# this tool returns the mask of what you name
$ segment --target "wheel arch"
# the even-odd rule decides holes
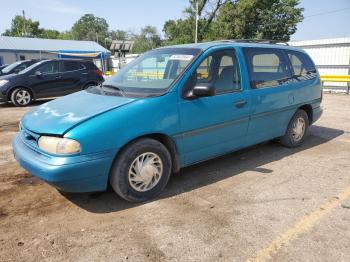
[[[180,160],[177,147],[175,141],[169,136],[165,134],[161,133],[149,133],[151,134],[146,134],[135,138],[126,143],[125,145],[121,147],[117,154],[115,158],[117,158],[121,151],[132,143],[138,140],[145,138],[150,138],[156,140],[164,145],[170,153],[172,162],[172,172],[176,173],[179,172],[179,171],[181,167]]]
[[[91,84],[98,85],[98,82],[93,80],[91,80],[87,82],[83,85],[83,89],[87,88],[85,87]]]
[[[31,94],[32,95],[32,99],[35,99],[36,97],[36,95],[34,91],[30,87],[22,85],[18,85],[20,86],[16,86],[12,87],[8,90],[6,95],[8,100],[10,101],[11,100],[11,96],[14,90],[20,88],[24,88],[28,90]]]
[[[301,109],[303,110],[307,113],[309,122],[309,125],[311,125],[313,121],[313,113],[312,106],[308,104],[306,104],[301,106],[297,109]]]

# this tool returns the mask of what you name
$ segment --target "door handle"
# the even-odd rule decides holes
[[[237,108],[241,108],[245,106],[247,103],[247,101],[245,100],[239,100],[241,101],[237,101],[235,104],[235,105]]]
[[[80,74],[84,75],[87,75],[89,73],[85,72]]]
[[[54,78],[58,79],[62,77],[61,76],[57,76]]]

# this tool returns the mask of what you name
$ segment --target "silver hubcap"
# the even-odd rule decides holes
[[[292,129],[292,133],[293,137],[296,142],[300,141],[304,135],[305,131],[305,128],[306,124],[304,118],[300,117],[294,121]]]
[[[16,97],[15,98],[17,103],[19,103],[21,105],[25,105],[29,103],[31,98],[31,97],[28,91],[24,90],[21,90],[16,93]]]
[[[150,190],[156,186],[161,178],[163,171],[163,164],[161,158],[156,154],[152,152],[147,152],[138,156],[132,163],[129,169],[128,177],[131,187],[135,190],[139,192],[144,192]]]

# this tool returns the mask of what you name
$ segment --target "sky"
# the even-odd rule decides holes
[[[137,33],[142,26],[149,25],[155,25],[160,33],[166,20],[180,18],[182,17],[184,8],[188,6],[188,0],[94,0],[33,0],[29,1],[23,0],[0,0],[1,7],[0,14],[0,33],[3,33],[6,29],[10,28],[12,18],[18,14],[25,10],[26,17],[40,21],[40,26],[44,28],[55,29],[61,31],[69,30],[76,21],[83,15],[87,13],[92,13],[96,16],[102,17],[106,19],[111,29],[131,30]],[[299,24],[297,32],[292,36],[292,40],[308,40],[350,36],[350,0],[301,0],[300,7],[305,8],[304,13],[305,20]]]

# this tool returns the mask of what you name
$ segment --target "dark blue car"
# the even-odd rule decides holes
[[[61,96],[86,89],[92,86],[98,85],[104,81],[102,72],[90,61],[63,59],[56,59],[54,60],[43,60],[35,63],[15,74],[0,76],[0,102],[5,102],[10,101],[16,106],[27,106],[35,99]]]
[[[60,98],[44,104],[27,113],[21,120],[20,133],[13,139],[13,148],[16,159],[25,169],[63,191],[78,192],[102,191],[110,184],[117,194],[130,201],[143,201],[158,195],[166,185],[171,174],[181,168],[265,141],[277,138],[287,147],[297,147],[305,140],[308,127],[320,117],[322,110],[320,106],[322,98],[320,79],[314,64],[306,53],[300,49],[278,44],[264,44],[230,41],[215,42],[167,47],[149,51],[129,64],[114,76],[108,79],[101,85]]]

